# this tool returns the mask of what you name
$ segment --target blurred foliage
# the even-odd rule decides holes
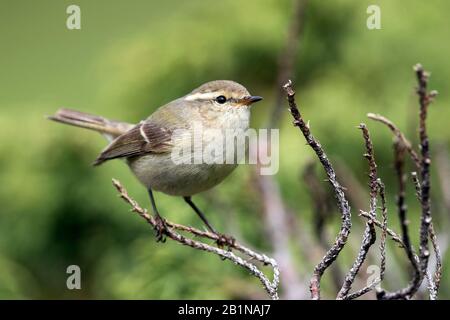
[[[264,124],[273,106],[278,54],[284,43],[292,8],[290,0],[158,1],[78,0],[82,15],[82,30],[72,32],[65,27],[67,1],[43,0],[38,2],[1,0],[0,5],[0,204],[0,298],[128,298],[147,299],[170,298],[242,298],[265,297],[257,281],[242,270],[213,256],[185,248],[169,241],[163,245],[155,243],[152,230],[120,201],[110,183],[112,177],[118,178],[143,205],[148,205],[147,194],[119,160],[95,169],[89,166],[105,142],[90,132],[59,126],[44,119],[44,115],[53,113],[61,105],[114,118],[137,122],[168,101],[185,94],[204,82],[215,79],[232,79],[244,84],[251,92],[264,96],[266,100],[253,109],[253,126],[258,127]],[[429,129],[432,142],[450,143],[449,111],[450,63],[449,20],[445,14],[450,8],[449,1],[359,1],[341,0],[330,2],[309,0],[295,74],[298,96],[305,116],[332,159],[346,165],[362,185],[366,184],[366,168],[360,134],[354,127],[370,112],[381,113],[391,118],[413,138],[417,112],[412,65],[420,61],[433,74],[429,85],[441,93],[430,111]],[[242,166],[220,186],[195,198],[219,230],[228,230],[256,248],[270,253],[261,217],[262,210],[248,166]],[[286,203],[306,223],[303,229],[313,233],[311,201],[299,177],[305,164],[313,155],[285,112],[280,133],[280,170],[277,176]],[[391,136],[386,129],[370,122],[380,173],[387,185],[392,228],[399,228],[394,208],[395,194],[392,168]],[[158,206],[168,219],[200,227],[200,221],[181,200],[157,193]],[[388,286],[399,287],[409,279],[403,253],[391,248],[402,263],[388,278]],[[444,231],[450,213],[443,211],[435,171],[433,188],[438,231]],[[66,267],[72,264],[80,265],[82,272],[82,290],[66,290]],[[366,29],[366,6],[378,3],[382,11],[382,30]],[[411,229],[417,230],[418,210],[410,188]],[[346,271],[355,255],[352,249],[346,248],[339,262]],[[445,268],[441,297],[450,298],[449,274]],[[312,263],[300,255],[298,264],[303,272],[312,272]],[[333,290],[328,274],[323,283],[325,296],[332,297]],[[339,220],[337,213],[329,232],[335,232]],[[356,248],[362,233],[353,231]],[[355,231],[361,223],[354,210]]]

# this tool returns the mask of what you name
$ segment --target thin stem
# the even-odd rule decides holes
[[[295,92],[292,87],[292,82],[288,81],[283,87],[286,92],[289,105],[289,110],[294,120],[294,125],[300,129],[304,136],[308,144],[315,152],[327,175],[328,180],[333,188],[338,204],[339,209],[341,213],[341,227],[334,243],[314,269],[313,275],[310,281],[311,298],[315,300],[320,300],[320,284],[321,278],[326,270],[336,259],[346,243],[351,229],[351,215],[350,208],[342,187],[336,178],[335,170],[332,165],[320,144],[311,133],[309,127],[302,117],[295,100]]]

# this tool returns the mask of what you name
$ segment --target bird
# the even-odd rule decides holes
[[[239,135],[249,129],[251,105],[263,99],[259,96],[253,96],[242,84],[229,80],[215,80],[203,84],[191,92],[156,109],[148,118],[136,124],[108,119],[103,117],[66,108],[61,108],[53,115],[48,117],[50,120],[99,132],[108,140],[108,144],[94,161],[94,167],[114,159],[123,159],[140,182],[147,189],[155,219],[156,240],[164,242],[168,228],[165,220],[161,215],[157,208],[153,191],[161,192],[169,195],[182,197],[206,225],[207,229],[218,236],[218,246],[234,243],[234,238],[218,232],[212,226],[203,213],[192,200],[192,196],[212,188],[220,183],[237,167],[238,159],[232,163],[216,161],[192,161],[197,150],[211,145],[220,152],[225,150],[224,142],[215,142],[214,134],[208,132],[222,133],[227,130]],[[240,145],[233,145],[233,148],[246,148],[241,139],[235,140],[241,140]],[[203,134],[195,139],[199,127],[203,130]],[[187,150],[191,151],[180,155],[180,151]],[[212,159],[217,160],[218,153]]]

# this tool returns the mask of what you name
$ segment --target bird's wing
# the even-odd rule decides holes
[[[172,147],[171,145],[172,129],[161,125],[150,118],[140,123],[125,133],[119,136],[106,147],[94,162],[94,165],[99,165],[108,160],[119,158],[125,158],[143,155],[150,153],[163,153],[170,152]]]

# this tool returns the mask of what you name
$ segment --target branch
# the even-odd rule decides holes
[[[430,238],[433,248],[435,254],[436,262],[436,267],[434,277],[431,276],[427,269],[427,276],[428,286],[430,293],[430,300],[437,300],[437,293],[439,289],[440,285],[440,281],[442,276],[442,258],[436,234],[433,223],[431,223],[429,230]],[[418,181],[417,173],[413,171],[412,176],[416,192],[417,198],[421,201],[421,187],[419,179]]]
[[[324,188],[323,183],[316,173],[315,168],[315,164],[313,161],[309,161],[306,166],[302,176],[306,187],[313,203],[314,211],[314,231],[316,237],[323,252],[327,252],[329,245],[329,239],[327,231],[325,227],[326,223],[331,217],[332,211],[332,203],[333,199],[329,196]],[[343,273],[337,263],[330,270],[333,283],[338,291],[343,281]]]
[[[253,264],[236,255],[230,250],[224,250],[184,236],[174,230],[187,232],[193,235],[207,239],[216,240],[220,239],[217,235],[206,231],[202,231],[191,227],[181,225],[166,221],[168,226],[167,235],[169,238],[183,245],[196,249],[209,252],[217,255],[224,259],[230,260],[234,263],[248,270],[253,275],[259,278],[265,289],[272,299],[278,300],[279,271],[277,263],[274,259],[267,257],[266,255],[257,253],[237,243],[237,242],[229,247],[240,252],[250,258],[249,260],[256,260],[266,265],[270,265],[273,269],[273,280],[271,281]],[[120,197],[132,207],[132,211],[135,212],[154,227],[156,223],[153,217],[133,199],[128,194],[128,193],[118,180],[113,179],[113,184],[119,193]]]
[[[373,146],[368,129],[365,124],[360,124],[359,128],[362,130],[363,138],[365,142],[366,150],[366,154],[364,155],[368,161],[369,165],[369,176],[370,198],[370,209],[369,214],[371,218],[367,221],[361,246],[356,259],[346,276],[343,284],[337,296],[337,300],[345,299],[350,290],[355,279],[368,254],[370,247],[376,242],[376,234],[374,224],[372,219],[376,217],[378,187],[377,178],[377,166],[375,160]],[[364,288],[361,292],[365,293]]]
[[[394,231],[391,229],[387,227],[386,230],[386,234],[391,237],[391,241],[392,240],[398,244],[400,248],[404,248],[405,246],[403,242],[401,237]],[[359,214],[359,216],[363,217],[369,220],[372,220],[375,226],[383,230],[384,228],[384,223],[383,223],[376,219],[373,219],[369,213],[361,210]]]
[[[396,300],[406,299],[407,295],[404,291],[407,289],[402,289],[395,293],[387,293],[385,290],[381,289],[377,294],[378,299],[391,300]],[[405,244],[403,242],[401,238],[396,232],[389,228],[386,228],[386,234],[390,236],[392,240],[398,244],[400,248],[405,248]],[[372,285],[363,289],[359,291],[348,295],[346,299],[350,300],[358,297],[372,290],[379,282],[375,281]],[[360,211],[360,216],[370,220],[371,218],[368,212]],[[379,220],[373,219],[374,225],[382,229],[383,229],[383,224]],[[413,257],[418,265],[419,259],[416,253],[413,252]],[[427,279],[430,284],[432,277],[428,272],[427,275]],[[434,289],[434,284],[430,285],[429,284],[429,288]],[[433,298],[433,293],[431,292],[429,297]],[[380,276],[381,278],[381,271]]]
[[[417,90],[419,97],[420,108],[419,127],[419,133],[422,159],[421,160],[421,202],[422,210],[420,232],[420,242],[419,253],[421,274],[425,274],[427,270],[429,256],[428,241],[430,225],[432,221],[431,213],[430,192],[430,168],[431,164],[428,135],[426,128],[426,123],[428,108],[435,94],[434,92],[430,94],[427,91],[428,73],[426,73],[421,65],[417,64],[414,68],[418,80],[419,86]]]
[[[386,201],[385,186],[381,180],[377,178],[377,182],[379,189],[379,193],[381,200],[382,222],[382,230],[380,242],[380,252],[381,256],[380,269],[380,284],[384,279],[386,268],[386,245],[387,231],[388,219]]]
[[[389,293],[382,291],[379,296],[380,299],[407,299],[413,295],[419,288],[423,279],[419,265],[419,260],[415,253],[410,240],[407,216],[407,208],[405,198],[405,192],[406,185],[405,185],[404,162],[404,150],[408,149],[402,140],[398,140],[394,142],[394,165],[397,177],[398,185],[397,205],[402,234],[402,239],[407,257],[413,268],[413,275],[412,279],[407,287],[391,293]]]
[[[397,205],[402,234],[402,243],[408,258],[413,268],[413,278],[407,287],[391,293],[382,292],[380,296],[384,299],[404,299],[411,296],[417,291],[421,284],[423,278],[419,265],[419,260],[415,253],[410,240],[407,216],[407,207],[405,199],[405,195],[406,191],[404,167],[405,166],[404,157],[405,151],[408,152],[416,167],[419,169],[421,168],[421,162],[419,156],[412,147],[410,142],[396,125],[390,120],[380,115],[369,113],[367,116],[371,119],[385,124],[394,134],[396,138],[394,142],[394,167],[396,172],[398,187]]]
[[[336,259],[346,243],[351,229],[351,215],[350,208],[342,187],[336,179],[335,171],[332,165],[320,144],[311,133],[309,127],[305,122],[300,113],[295,100],[295,92],[292,87],[292,82],[288,81],[283,87],[287,94],[287,98],[289,103],[289,109],[291,114],[294,119],[294,125],[300,129],[310,147],[314,150],[326,173],[329,181],[334,190],[337,199],[342,221],[340,230],[336,238],[334,243],[319,263],[314,269],[313,275],[310,281],[310,288],[312,299],[316,300],[320,299],[320,284],[321,278],[326,270]]]
[[[383,117],[370,114],[368,116],[387,125],[394,133],[398,137],[395,146],[395,160],[397,175],[399,183],[399,192],[398,203],[399,215],[402,227],[402,232],[404,247],[411,263],[414,269],[414,275],[412,280],[408,286],[393,293],[379,292],[378,298],[383,299],[410,299],[419,289],[424,277],[427,277],[431,299],[435,299],[437,294],[436,283],[439,283],[441,275],[440,259],[440,253],[437,243],[436,237],[432,223],[431,213],[430,192],[430,167],[431,163],[428,137],[426,127],[427,111],[432,100],[436,95],[437,91],[427,92],[428,75],[419,63],[414,67],[419,85],[417,89],[417,93],[419,97],[420,109],[419,125],[420,147],[421,155],[420,160],[416,153],[412,150],[411,144],[394,124],[390,121]],[[405,186],[403,168],[404,164],[403,155],[403,148],[407,150],[420,171],[422,183],[413,175],[422,211],[421,215],[419,256],[415,254],[411,244],[409,238],[406,216],[406,206],[404,202]],[[436,275],[437,282],[433,280],[428,271],[428,262],[430,253],[428,247],[428,237],[431,236],[437,262]]]
[[[401,241],[399,237],[392,231],[387,227],[387,210],[386,203],[385,186],[380,179],[377,179],[378,189],[381,201],[382,223],[372,217],[369,213],[362,212],[365,216],[367,218],[375,224],[373,225],[380,227],[382,231],[381,235],[380,244],[380,253],[381,257],[380,266],[380,271],[379,278],[374,281],[369,285],[353,293],[349,294],[345,297],[346,300],[350,300],[355,299],[371,291],[383,281],[384,279],[386,268],[386,238],[388,234],[392,236],[393,240],[397,238]],[[400,246],[404,246],[401,243]]]

